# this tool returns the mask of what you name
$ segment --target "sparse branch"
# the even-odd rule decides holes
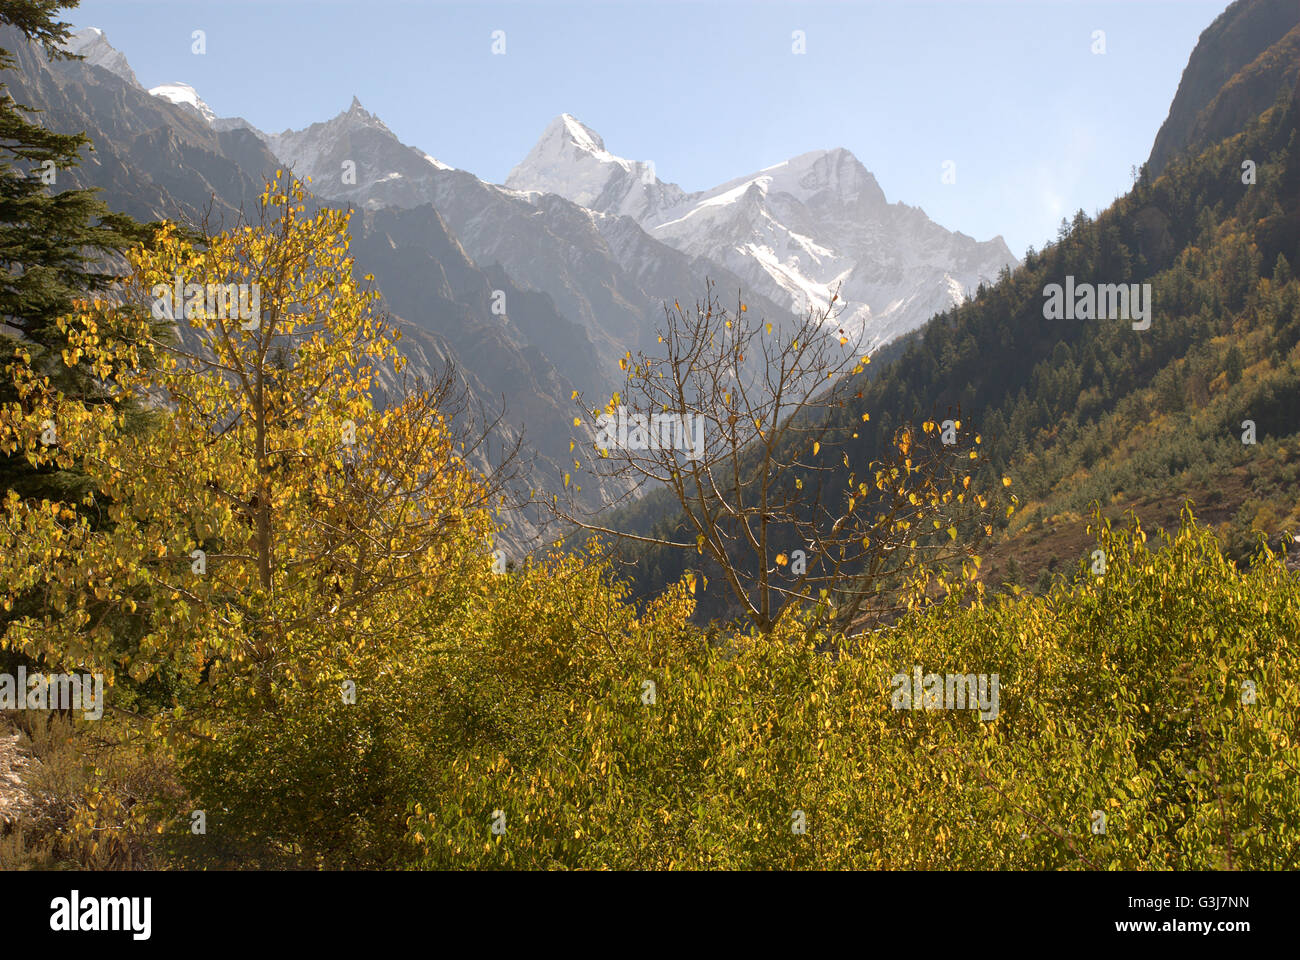
[[[838,296],[790,324],[754,319],[741,298],[728,310],[710,285],[692,309],[667,304],[657,350],[624,355],[622,388],[602,405],[588,405],[575,393],[580,441],[591,452],[590,473],[638,493],[667,488],[679,512],[676,533],[621,531],[593,509],[581,509],[572,494],[548,503],[558,520],[601,536],[696,553],[719,571],[731,602],[761,631],[771,631],[791,608],[825,603],[838,628],[887,614],[890,608],[881,595],[884,581],[905,582],[923,566],[934,567],[971,555],[953,531],[958,523],[968,532],[978,529],[969,483],[958,467],[975,447],[968,430],[960,443],[946,429],[944,443],[931,443],[936,424],[905,426],[879,444],[887,455],[861,469],[863,440],[848,401],[869,358],[856,352],[855,337],[837,326]]]

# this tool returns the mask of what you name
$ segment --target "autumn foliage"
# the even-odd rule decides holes
[[[63,321],[70,364],[90,364],[98,392],[70,397],[19,349],[6,367],[19,399],[0,410],[0,454],[85,475],[87,494],[72,502],[7,495],[0,518],[0,597],[10,615],[0,646],[51,670],[103,671],[113,709],[96,736],[166,772],[151,796],[122,800],[140,781],[109,776],[68,822],[70,835],[97,839],[52,853],[69,861],[127,836],[158,863],[178,866],[498,868],[1288,868],[1300,852],[1300,587],[1282,558],[1264,551],[1240,569],[1191,515],[1155,550],[1136,521],[1114,529],[1097,516],[1094,533],[1107,562],[1100,576],[1084,561],[1043,596],[988,595],[974,576],[931,577],[894,621],[863,632],[835,627],[810,602],[743,626],[693,623],[696,599],[683,579],[646,604],[633,604],[616,568],[593,551],[544,552],[504,573],[493,566],[493,480],[469,469],[438,390],[413,389],[380,410],[370,399],[379,368],[401,368],[394,340],[348,258],[347,214],[307,211],[300,186],[275,182],[262,198],[261,219],[197,245],[173,232],[131,255],[132,277],[116,297],[83,303]],[[890,679],[920,667],[924,672],[999,675],[999,711],[896,709]],[[155,289],[180,275],[201,283],[259,283],[261,312],[256,324],[201,308],[168,326],[154,314]],[[936,428],[921,424],[904,442],[921,444]],[[191,830],[195,810],[205,812],[206,832]]]

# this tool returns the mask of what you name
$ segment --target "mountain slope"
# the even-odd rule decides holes
[[[1291,0],[1240,0],[1227,8],[1200,36],[1182,76],[1167,118],[1158,132],[1147,164],[1149,176],[1158,176],[1177,154],[1201,150],[1242,129],[1242,121],[1259,114],[1272,103],[1280,87],[1291,88],[1300,69],[1296,37],[1290,33],[1300,22],[1300,5]],[[1235,90],[1232,80],[1242,74]]]

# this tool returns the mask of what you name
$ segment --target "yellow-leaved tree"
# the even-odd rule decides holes
[[[381,370],[399,375],[404,364],[372,290],[354,279],[346,212],[325,209],[309,213],[303,185],[278,173],[260,198],[260,216],[199,244],[166,227],[153,247],[130,252],[130,278],[114,298],[86,302],[61,322],[69,343],[64,362],[91,364],[101,395],[67,397],[18,350],[7,370],[21,399],[0,411],[0,449],[34,464],[84,472],[91,491],[78,504],[25,500],[10,492],[0,516],[0,601],[16,613],[0,643],[53,669],[103,672],[111,708],[123,686],[163,685],[172,702],[152,718],[165,730],[212,737],[216,718],[273,710],[295,689],[332,690],[345,699],[382,662],[367,650],[388,649],[390,656],[418,636],[438,587],[484,565],[494,485],[468,470],[444,406],[453,394],[453,376],[407,390],[381,411],[370,398]],[[150,412],[128,423],[129,399]]]

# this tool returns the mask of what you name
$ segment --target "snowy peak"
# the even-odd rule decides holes
[[[594,207],[611,180],[620,179],[633,171],[635,164],[608,152],[600,135],[566,112],[552,120],[525,159],[510,172],[505,184],[508,188],[557,194],[587,207]]]
[[[328,199],[344,201],[371,209],[389,206],[408,208],[429,203],[433,195],[433,178],[453,169],[427,153],[402,143],[380,118],[365,109],[355,95],[348,108],[327,121],[313,124],[301,130],[288,129],[265,140],[273,153],[300,177],[311,177],[313,191]]]
[[[884,194],[875,178],[849,150],[836,148],[803,154],[768,169],[778,190],[792,194],[803,203],[808,203],[823,195],[829,195],[844,204],[852,206],[883,207],[887,202]]]
[[[577,148],[605,160],[609,160],[626,166],[629,162],[606,152],[603,138],[570,114],[564,113],[555,119],[548,127],[542,138],[544,140],[558,136]]]
[[[379,117],[365,109],[358,97],[354,95],[348,108],[341,111],[329,120],[318,122],[300,130],[287,129],[271,138],[275,140],[289,140],[309,136],[335,138],[342,136],[374,131],[389,139],[396,140],[395,136]]]
[[[517,190],[555,194],[601,215],[630,217],[652,238],[691,257],[721,265],[746,282],[751,289],[792,310],[828,309],[834,298],[845,309],[838,322],[862,333],[872,347],[922,324],[933,314],[962,301],[969,291],[1015,261],[1000,239],[983,244],[934,224],[918,209],[888,201],[877,180],[848,149],[839,148],[811,151],[691,195],[657,178],[652,164],[630,161],[607,150],[602,137],[570,114],[552,120],[525,159],[511,171],[505,186]]]
[[[644,226],[652,227],[689,216],[693,205],[711,207],[745,199],[745,207],[753,207],[768,195],[784,194],[818,212],[873,217],[888,205],[878,183],[850,151],[840,148],[808,152],[753,174],[689,196],[677,186],[659,179],[652,163],[632,161],[609,151],[600,135],[567,112],[552,120],[527,156],[510,172],[505,185],[511,189],[552,193],[600,213],[631,216]]]
[[[391,134],[391,130],[375,115],[366,110],[362,105],[357,96],[354,95],[348,109],[338,114],[331,123],[342,123],[354,126],[369,127]]]
[[[154,87],[148,91],[151,95],[165,99],[172,103],[186,105],[197,111],[209,125],[216,119],[216,115],[211,109],[199,96],[194,88],[187,83],[177,82]]]
[[[680,188],[657,180],[653,164],[625,159],[608,151],[601,136],[569,113],[564,113],[552,120],[527,156],[510,173],[504,184],[511,189],[555,194],[597,212],[632,216],[639,219],[678,201],[682,195]]]
[[[859,219],[879,217],[887,206],[885,195],[874,177],[852,153],[842,148],[809,152],[685,198],[687,209],[671,209],[655,221],[656,226],[687,215],[691,209],[728,204],[743,197],[750,201],[771,198],[775,201],[805,205],[816,212],[839,217],[850,214]]]
[[[62,44],[60,48],[83,58],[85,63],[105,69],[121,78],[133,86],[139,87],[140,85],[125,56],[109,43],[103,31],[94,27],[88,27],[75,32]]]
[[[845,148],[808,152],[705,191],[684,196],[681,201],[639,221],[652,237],[690,255],[714,259],[747,281],[751,288],[796,311],[828,309],[835,295],[844,309],[838,321],[844,328],[862,332],[869,348],[917,327],[934,314],[962,301],[981,281],[991,281],[1002,266],[1016,263],[1000,239],[983,244],[934,224],[918,209],[888,202],[875,177]]]

